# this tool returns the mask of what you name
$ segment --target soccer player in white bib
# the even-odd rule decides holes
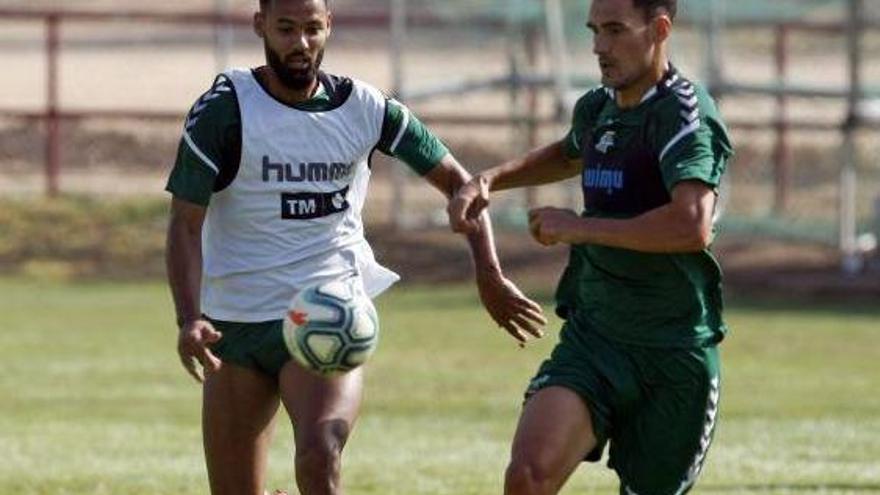
[[[262,0],[254,19],[254,29],[264,43],[267,65],[251,70],[231,70],[219,75],[189,113],[167,190],[173,194],[167,251],[168,276],[175,303],[179,330],[178,351],[184,368],[203,385],[203,432],[206,461],[212,494],[262,495],[269,440],[276,411],[282,403],[294,426],[296,482],[302,494],[340,494],[340,454],[357,417],[362,395],[362,373],[360,369],[330,379],[307,371],[291,360],[282,336],[282,318],[296,290],[314,282],[355,276],[369,296],[374,297],[397,281],[397,275],[377,263],[364,237],[361,214],[370,175],[369,158],[375,149],[401,160],[448,197],[471,178],[448,151],[403,105],[362,82],[319,71],[332,23],[326,0]],[[540,334],[544,320],[539,306],[524,296],[500,271],[487,216],[478,231],[468,237],[473,256],[480,298],[494,320],[520,342]]]

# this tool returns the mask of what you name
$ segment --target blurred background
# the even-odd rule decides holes
[[[108,494],[205,493],[199,426],[199,391],[178,365],[171,300],[164,282],[164,248],[169,199],[162,189],[173,164],[187,110],[226,66],[261,66],[264,48],[249,27],[256,0],[0,0],[0,315],[0,494]],[[697,494],[880,493],[880,338],[880,269],[876,243],[880,230],[880,0],[682,0],[672,44],[672,62],[715,94],[737,148],[722,189],[720,233],[713,247],[726,273],[727,321],[732,331],[725,343],[721,422]],[[378,300],[383,332],[381,347],[367,368],[367,400],[344,462],[349,494],[481,495],[499,493],[510,440],[528,379],[552,348],[561,322],[551,316],[547,337],[520,350],[490,323],[476,296],[466,242],[448,232],[442,198],[400,164],[376,154],[366,212],[368,236],[380,260],[402,274],[405,281]],[[368,82],[408,104],[472,171],[482,169],[565,135],[573,103],[599,76],[585,22],[590,0],[330,0],[336,21],[323,68]],[[577,179],[559,185],[496,195],[491,206],[504,270],[552,315],[553,288],[567,260],[566,247],[541,248],[526,234],[526,210],[536,205],[581,206]],[[289,425],[281,420],[270,463],[270,486],[291,489]],[[613,473],[592,466],[577,471],[564,493],[618,494]]]
[[[723,195],[724,212],[718,246],[734,281],[789,285],[806,292],[822,291],[828,285],[863,288],[877,278],[876,249],[880,218],[880,2],[845,0],[697,0],[683,3],[673,40],[672,60],[690,76],[708,86],[717,99],[735,140],[737,153],[730,167]],[[9,201],[60,198],[79,203],[103,200],[163,199],[164,180],[174,159],[183,115],[221,69],[231,66],[256,66],[263,62],[262,46],[249,27],[256,1],[244,0],[133,1],[85,0],[0,1],[0,63],[7,69],[0,101],[0,192]],[[588,2],[569,0],[334,0],[335,28],[323,68],[364,80],[405,101],[474,171],[564,135],[574,100],[599,79],[585,24]],[[138,239],[120,239],[117,231],[73,241],[81,232],[0,234],[0,263],[8,272],[49,265],[64,272],[126,274],[135,258],[139,272],[161,276],[161,224],[136,228]],[[371,224],[390,233],[406,229],[409,236],[444,225],[443,200],[399,165],[379,159],[366,214]],[[549,204],[579,208],[577,180],[556,186],[499,196],[492,210],[501,229],[522,232],[527,207]],[[767,279],[769,269],[784,270],[784,276]],[[54,244],[52,235],[65,239],[66,247]],[[26,221],[7,219],[24,230]]]
[[[781,283],[813,291],[812,285],[846,284],[861,287],[877,277],[875,252],[880,221],[880,2],[869,0],[696,0],[683,3],[671,49],[674,63],[713,92],[732,131],[737,150],[724,189],[719,250],[730,253],[725,264],[733,270],[755,268],[763,285],[765,269],[786,267]],[[262,46],[249,27],[255,0],[205,0],[137,2],[116,0],[0,1],[0,60],[7,73],[0,99],[0,189],[4,198],[76,197],[81,201],[162,198],[164,181],[175,155],[183,115],[223,67],[262,64]],[[569,0],[334,0],[335,30],[325,58],[325,70],[365,80],[406,102],[441,137],[470,169],[477,170],[564,135],[574,100],[599,80],[585,24],[588,2]],[[370,222],[391,232],[424,230],[445,225],[442,199],[398,165],[379,159],[366,215]],[[492,209],[500,228],[522,232],[525,208],[548,204],[579,208],[577,181],[536,190],[500,195]],[[0,246],[0,262],[10,271],[35,262],[49,249],[61,256],[84,256],[54,245]],[[130,255],[104,253],[102,269],[85,260],[72,271],[125,270]],[[133,243],[157,247],[154,230]],[[139,268],[161,274],[161,266],[146,261]],[[45,244],[39,236],[22,235],[33,243]],[[142,254],[152,261],[157,250]]]

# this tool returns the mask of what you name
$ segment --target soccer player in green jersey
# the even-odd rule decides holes
[[[570,260],[557,288],[557,311],[565,320],[558,344],[531,381],[513,444],[504,487],[507,495],[556,494],[582,460],[597,461],[608,443],[610,464],[620,479],[621,495],[678,495],[688,491],[701,471],[717,419],[720,373],[717,347],[727,329],[722,321],[721,272],[709,249],[720,180],[732,151],[728,133],[707,91],[678,73],[666,55],[677,7],[675,0],[592,0],[587,23],[602,75],[602,87],[587,92],[575,105],[571,130],[563,139],[481,173],[459,191],[448,207],[454,230],[469,233],[478,228],[473,219],[487,205],[490,191],[549,183],[580,175],[585,203],[583,214],[565,209],[546,207],[529,211],[530,234],[542,245],[570,244]]]
[[[309,284],[342,278],[355,279],[372,298],[396,281],[396,274],[378,264],[363,234],[362,208],[365,203],[372,151],[377,150],[400,159],[448,197],[471,178],[448,151],[404,106],[365,83],[319,71],[332,23],[326,0],[261,0],[253,26],[264,42],[267,65],[254,69],[235,69],[224,72],[190,110],[167,189],[173,194],[167,249],[168,278],[173,294],[179,327],[178,354],[185,369],[203,384],[203,434],[206,460],[212,495],[262,495],[268,446],[276,413],[282,403],[294,427],[296,482],[302,495],[340,494],[340,455],[357,417],[362,395],[363,372],[360,368],[340,376],[323,377],[304,370],[291,359],[282,339],[282,319],[295,292]],[[520,341],[539,334],[544,320],[538,305],[525,297],[500,271],[487,216],[482,216],[479,231],[469,236],[480,297],[493,319]]]

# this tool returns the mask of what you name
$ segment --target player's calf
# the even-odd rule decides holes
[[[334,495],[340,492],[341,454],[350,432],[350,425],[342,420],[333,420],[320,424],[297,439],[295,459],[296,477],[299,488],[303,495]]]

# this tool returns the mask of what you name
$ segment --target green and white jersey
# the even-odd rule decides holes
[[[264,88],[252,70],[232,70],[218,76],[211,89],[198,100],[188,115],[175,166],[166,189],[179,198],[208,207],[203,234],[202,311],[212,319],[241,322],[259,322],[282,318],[296,289],[316,281],[359,275],[369,296],[376,296],[400,278],[377,263],[363,233],[362,210],[365,203],[370,172],[369,159],[375,149],[403,159],[418,173],[425,174],[449,152],[405,107],[364,82],[319,73],[320,89],[313,99],[293,107],[278,101]]]
[[[601,87],[590,91],[576,103],[572,127],[565,140],[568,158],[583,160],[582,185],[586,217],[630,218],[669,203],[675,184],[687,180],[701,181],[714,189],[718,187],[732,150],[728,134],[712,99],[702,87],[683,78],[671,66],[661,82],[647,92],[638,107],[622,110],[616,105],[614,90]],[[662,346],[693,346],[721,340],[726,329],[722,319],[721,270],[709,250],[696,253],[664,254],[650,253],[583,243],[572,247],[569,264],[557,290],[558,312],[617,341],[639,345]]]

